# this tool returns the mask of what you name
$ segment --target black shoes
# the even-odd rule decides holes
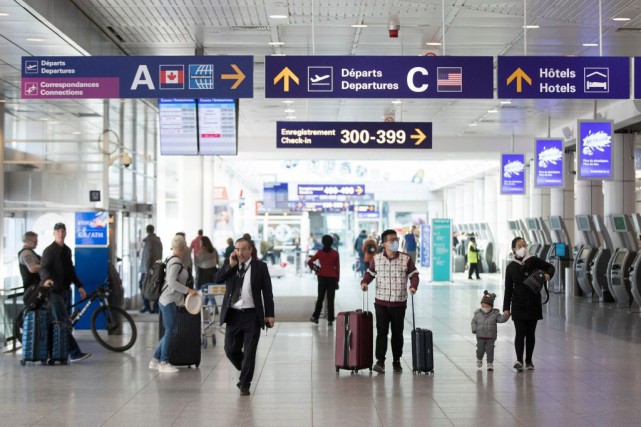
[[[246,396],[250,395],[250,391],[249,386],[245,385],[246,386],[237,385],[237,386],[240,390],[240,395],[242,396]]]
[[[385,369],[384,362],[382,361],[377,361],[375,365],[373,366],[373,370],[376,372],[384,374],[385,373]]]
[[[393,371],[397,373],[399,373],[403,371],[400,361],[394,361],[393,364]]]
[[[312,315],[312,317],[310,317],[310,321],[313,323],[318,324],[319,322],[319,321],[316,317],[315,319]]]
[[[82,352],[77,355],[69,357],[69,361],[72,363],[78,362],[86,359],[90,357],[91,355],[91,353],[82,353]]]
[[[329,327],[333,326],[333,321],[329,320],[331,321],[328,321],[328,326],[331,326]]]
[[[151,313],[151,310],[148,308],[144,308],[140,310],[139,309],[139,313],[143,314],[146,313]]]

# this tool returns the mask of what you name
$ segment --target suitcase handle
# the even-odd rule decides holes
[[[352,346],[352,332],[351,329],[348,333],[348,347],[351,352]]]
[[[415,320],[414,303],[414,296],[415,295],[411,294],[412,312],[413,330],[416,330],[415,324]]]
[[[368,311],[365,309],[369,307],[366,306],[366,303],[368,303],[368,290],[370,288],[367,288],[367,289],[364,293],[363,291],[363,297],[362,310],[364,313]]]

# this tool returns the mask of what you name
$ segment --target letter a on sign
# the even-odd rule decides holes
[[[138,68],[130,89],[131,90],[137,90],[139,85],[143,85],[147,86],[149,90],[155,90],[154,84],[150,74],[146,65],[140,65]]]

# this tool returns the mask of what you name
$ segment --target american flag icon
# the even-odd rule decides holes
[[[437,67],[437,92],[462,92],[462,67]]]

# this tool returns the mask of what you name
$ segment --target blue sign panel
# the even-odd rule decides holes
[[[428,122],[419,123],[403,122],[396,123],[376,122],[277,122],[277,148],[329,148],[333,149],[342,148],[383,148],[387,149],[391,148],[432,149],[432,124]]]
[[[634,65],[634,99],[641,99],[641,57],[633,57]]]
[[[228,98],[253,98],[253,56],[89,56],[87,57],[22,57],[22,99],[88,98],[196,98],[205,97]]]
[[[77,212],[75,215],[75,245],[92,246],[103,246],[108,244],[108,227],[109,221],[108,212]]]
[[[297,202],[290,202],[289,205],[291,210],[300,211],[309,211],[332,212],[342,212],[350,209],[350,205],[348,202],[332,201],[301,201]]]
[[[263,200],[263,206],[267,209],[289,209],[288,198],[288,183],[264,183]]]
[[[564,183],[564,148],[562,139],[537,139],[535,142],[535,187],[563,187]]]
[[[300,184],[298,187],[298,193],[299,197],[312,196],[319,196],[323,195],[336,196],[340,195],[345,196],[361,196],[365,194],[365,185],[345,185],[339,184],[321,185],[323,184],[315,185],[308,185]]]
[[[432,277],[433,281],[450,281],[452,268],[451,233],[451,219],[432,219]]]
[[[430,226],[422,223],[420,233],[420,263],[421,267],[430,267],[430,232]]]
[[[525,194],[525,158],[524,154],[503,154],[501,157],[501,194]]]
[[[266,98],[493,98],[493,57],[462,57],[446,56],[440,57],[408,56],[266,56],[265,87]]]
[[[578,173],[578,179],[590,179],[603,180],[612,178],[612,139],[613,121],[578,120],[578,136],[577,143],[578,163],[577,167]]]
[[[499,56],[497,76],[499,98],[519,98],[538,99],[542,98],[557,99],[628,99],[630,95],[630,74],[628,57],[552,57],[530,56]]]
[[[380,218],[380,213],[377,209],[376,205],[369,204],[367,205],[355,205],[354,210],[357,214],[357,219],[376,219]]]

